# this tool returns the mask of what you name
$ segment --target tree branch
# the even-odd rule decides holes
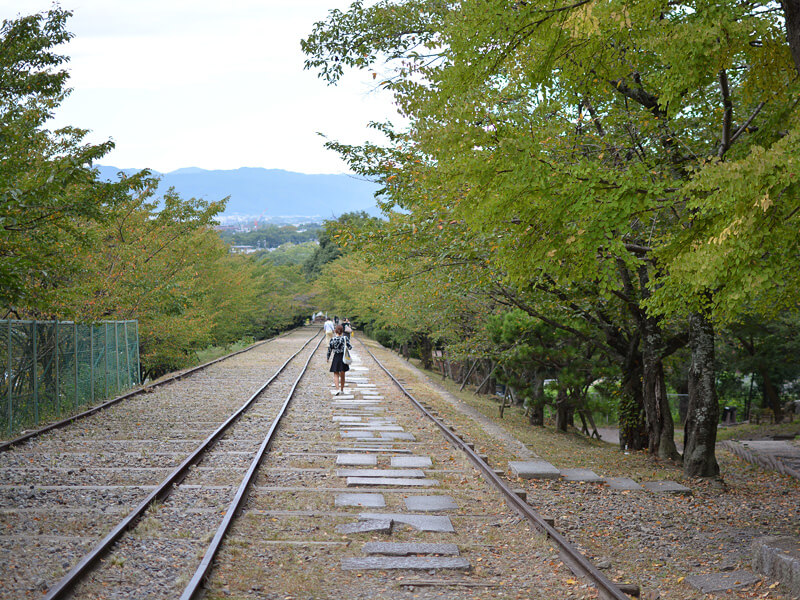
[[[723,106],[724,110],[722,127],[721,142],[717,154],[721,159],[730,147],[731,143],[731,127],[733,108],[732,102],[730,94],[728,78],[725,69],[721,69],[719,73],[720,90],[722,95]]]

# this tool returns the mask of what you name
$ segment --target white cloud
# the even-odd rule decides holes
[[[328,88],[314,73],[304,70],[300,41],[331,8],[345,9],[350,2],[334,0],[231,0],[227,2],[202,0],[63,0],[61,6],[75,13],[67,26],[76,36],[62,51],[69,55],[72,93],[58,112],[55,125],[69,124],[93,130],[89,139],[95,142],[113,138],[118,146],[103,162],[121,167],[150,167],[163,172],[181,167],[226,168],[257,166],[313,173],[345,172],[347,167],[336,155],[324,149],[317,131],[353,144],[376,136],[364,127],[369,120],[398,120],[387,92],[370,93],[374,86],[366,73],[351,73],[338,87]],[[11,18],[21,11],[18,0],[0,0],[0,18]],[[49,9],[49,1],[25,0],[25,14]]]

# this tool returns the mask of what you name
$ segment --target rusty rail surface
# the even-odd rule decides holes
[[[405,396],[409,398],[419,411],[437,425],[452,444],[462,450],[487,480],[501,492],[507,503],[549,538],[560,549],[560,558],[576,576],[587,578],[597,589],[601,598],[605,600],[630,600],[629,596],[623,593],[617,584],[612,582],[573,545],[514,492],[472,448],[442,422],[427,410],[394,376],[377,358],[363,341],[359,339],[365,350],[399,388]]]

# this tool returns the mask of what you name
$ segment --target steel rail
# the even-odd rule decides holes
[[[185,478],[190,468],[199,462],[207,452],[232,425],[249,409],[256,399],[280,374],[293,359],[320,334],[321,329],[305,342],[256,392],[203,442],[165,479],[121,521],[53,587],[49,589],[44,600],[56,600],[65,597],[125,532],[134,526],[154,502],[166,499],[177,485]]]
[[[49,431],[64,427],[78,420],[89,416],[131,397],[144,393],[161,386],[184,378],[217,363],[256,348],[287,335],[295,330],[290,330],[280,335],[253,344],[245,348],[169,376],[147,385],[138,387],[126,393],[80,413],[38,429],[29,432],[11,440],[0,442],[0,453]]]
[[[451,443],[465,452],[470,460],[481,472],[483,476],[503,494],[507,503],[554,542],[561,552],[560,558],[575,575],[589,579],[596,587],[601,598],[605,600],[630,600],[629,596],[623,593],[619,587],[611,581],[559,532],[542,518],[533,508],[516,495],[513,491],[478,454],[440,420],[433,415],[413,396],[375,356],[363,341],[359,339],[365,350],[381,368],[422,413],[439,427]]]
[[[179,600],[192,600],[203,588],[203,583],[211,569],[213,561],[217,554],[220,546],[230,527],[245,501],[250,488],[264,455],[271,444],[275,433],[293,397],[298,384],[307,371],[310,362],[324,338],[321,338],[314,350],[309,356],[302,370],[291,389],[259,448],[228,509],[198,568],[182,594]]]

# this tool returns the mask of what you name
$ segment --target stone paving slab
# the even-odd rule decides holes
[[[605,480],[610,489],[625,491],[635,491],[644,490],[643,486],[632,479],[623,477],[621,478],[606,478]]]
[[[471,567],[469,561],[461,557],[406,557],[373,556],[369,557],[342,558],[341,566],[342,570],[393,570],[397,569],[408,570],[431,570],[442,569],[468,571]]]
[[[383,431],[390,432],[400,432],[404,431],[403,427],[398,425],[379,425],[363,424],[356,427],[355,424],[347,423],[340,426],[347,431],[366,431],[379,432]]]
[[[365,399],[374,400],[381,400],[385,399],[383,395],[372,395],[364,394],[361,396]]]
[[[376,438],[372,432],[350,431],[341,431],[339,435],[343,438],[348,438],[367,439]]]
[[[409,454],[413,451],[406,449],[397,449],[381,447],[348,447],[346,448],[337,448],[334,450],[338,453],[339,452],[366,452],[389,453],[407,453]]]
[[[527,461],[510,461],[508,464],[514,474],[523,479],[556,479],[560,478],[561,474],[559,470],[547,461],[541,460],[529,460]]]
[[[418,468],[432,467],[432,461],[430,457],[426,456],[400,456],[391,458],[391,467]]]
[[[397,478],[361,477],[349,477],[345,480],[348,487],[363,486],[393,486],[416,487],[432,487],[440,485],[437,480],[429,479]]]
[[[656,493],[663,493],[674,494],[689,495],[692,493],[691,489],[676,482],[672,481],[657,481],[653,482],[642,482],[643,487],[649,491]]]
[[[760,578],[749,571],[743,570],[741,571],[735,571],[711,574],[699,574],[686,577],[686,582],[693,586],[702,593],[710,593],[727,590],[736,589],[748,586],[760,581]]]
[[[361,416],[336,415],[332,417],[333,422],[348,423],[359,423],[363,422],[363,417]]]
[[[444,495],[436,496],[411,496],[404,499],[405,505],[408,510],[425,512],[430,511],[451,510],[459,508],[451,496]]]
[[[602,483],[606,480],[589,469],[577,468],[579,469],[565,469],[560,471],[561,476],[567,481],[574,482]]]
[[[362,552],[367,555],[377,555],[400,556],[416,555],[425,554],[430,555],[434,554],[455,556],[459,555],[459,550],[457,544],[447,543],[403,543],[381,542],[368,542],[362,547]]]
[[[333,405],[346,405],[356,407],[360,407],[364,405],[370,405],[381,404],[374,399],[356,399],[351,395],[349,396],[341,396],[333,398]]]
[[[381,533],[391,533],[392,523],[392,519],[373,519],[371,520],[365,520],[353,523],[342,524],[336,526],[335,531],[338,533],[366,533],[370,532]]]
[[[417,469],[340,469],[335,473],[339,477],[364,477],[397,478],[421,478],[425,477],[425,473],[421,470]]]
[[[336,463],[337,465],[356,466],[375,466],[377,463],[377,457],[373,455],[350,453],[342,453],[337,456]]]
[[[380,432],[380,437],[384,439],[391,440],[395,440],[416,441],[415,435],[405,432]]]
[[[377,385],[373,383],[361,383],[356,386],[360,388],[365,387],[372,388],[377,387]]]
[[[409,525],[422,531],[451,533],[455,531],[449,516],[442,516],[420,515],[400,513],[362,513],[358,515],[360,521],[382,520],[389,519],[394,523],[400,523]]]
[[[335,506],[354,506],[370,508],[381,508],[385,507],[385,499],[382,494],[372,493],[343,493],[337,495],[335,499]]]

